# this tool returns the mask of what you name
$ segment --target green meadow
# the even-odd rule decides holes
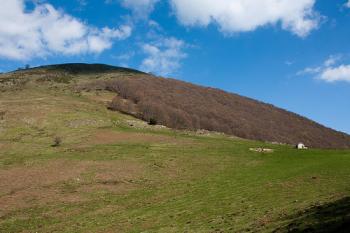
[[[107,110],[105,103],[114,97],[111,93],[101,91],[75,93],[61,83],[49,86],[30,85],[24,88],[7,90],[0,92],[0,186],[0,232],[213,232],[350,232],[350,150],[297,150],[289,145],[278,145],[241,139],[217,133],[179,131],[157,126],[150,126],[143,122],[123,114]],[[268,153],[254,152],[251,148],[266,148],[274,150]]]

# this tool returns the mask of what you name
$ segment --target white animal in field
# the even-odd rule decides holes
[[[296,148],[300,150],[307,149],[309,148],[305,146],[306,145],[302,143],[298,143],[296,146]]]

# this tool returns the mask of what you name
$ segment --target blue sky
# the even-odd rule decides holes
[[[2,0],[0,11],[0,72],[6,72],[28,64],[35,66],[47,64],[73,62],[100,63],[130,67],[168,77],[172,77],[202,85],[215,87],[270,103],[305,116],[332,128],[350,133],[350,1],[344,0],[152,0]]]

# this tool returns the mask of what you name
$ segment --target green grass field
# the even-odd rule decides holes
[[[111,100],[112,95],[106,92],[75,94],[68,89],[58,87],[62,84],[52,87],[32,86],[18,90],[0,92],[0,109],[4,114],[0,121],[0,232],[8,233],[13,232],[350,232],[350,151],[340,150],[296,150],[289,146],[250,141],[213,133],[206,135],[149,126],[129,116],[107,110],[103,102]],[[275,149],[273,153],[257,153],[249,150],[258,147]],[[55,137],[62,138],[61,146],[52,147]]]

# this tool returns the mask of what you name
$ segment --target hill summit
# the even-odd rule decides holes
[[[110,100],[107,107],[112,110],[119,111],[154,124],[159,124],[178,129],[197,130],[201,129],[220,132],[247,139],[292,144],[302,142],[311,147],[320,148],[350,148],[350,136],[344,133],[333,130],[306,118],[266,103],[217,89],[204,87],[173,79],[158,77],[135,70],[99,64],[63,64],[39,67],[5,74],[0,80],[3,90],[5,81],[18,79],[25,80],[43,85],[50,83],[61,83],[61,87],[68,87],[76,92],[107,91],[115,94],[114,98]]]

